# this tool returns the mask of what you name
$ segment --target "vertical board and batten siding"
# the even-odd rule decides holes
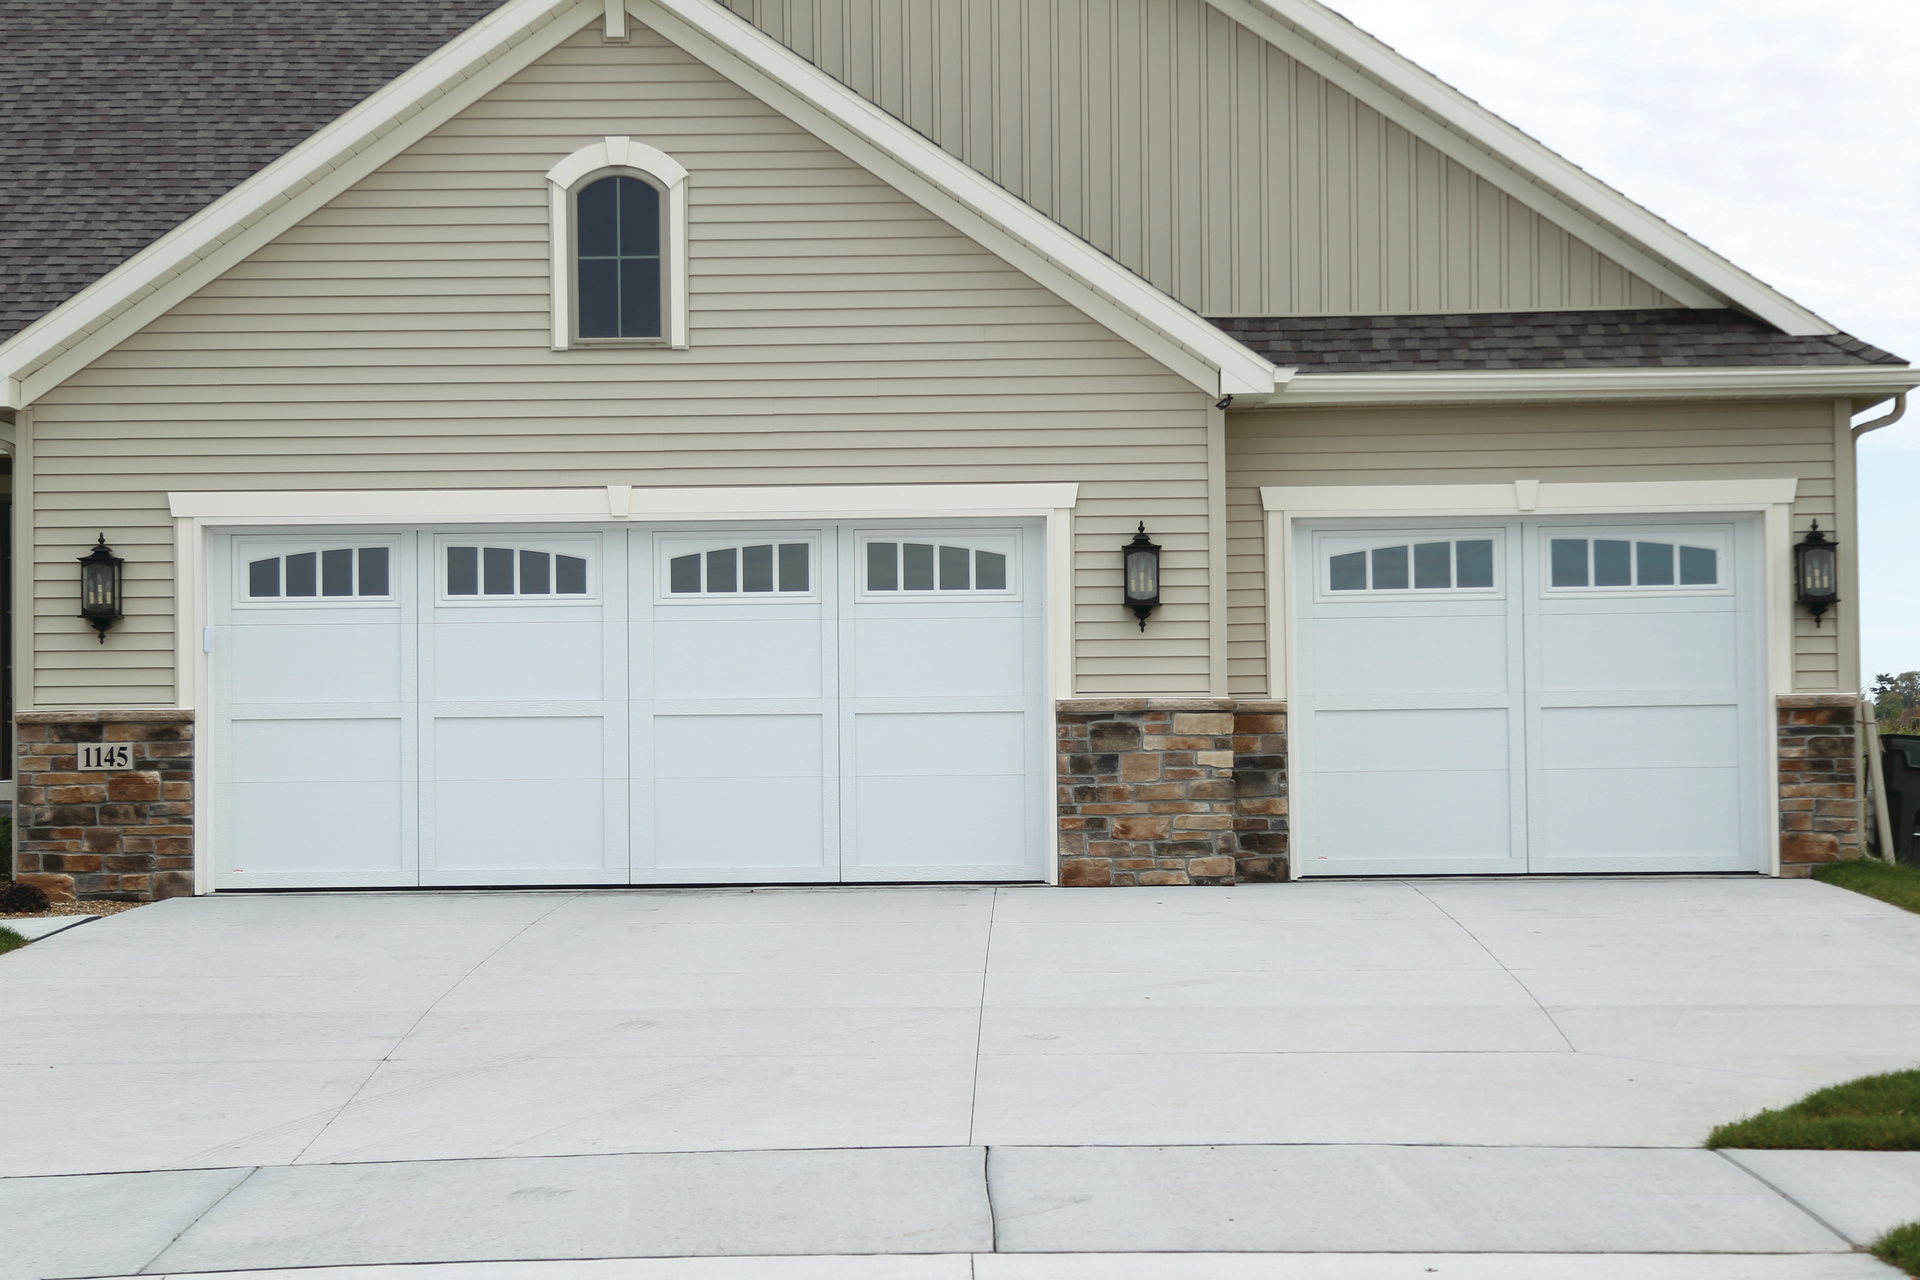
[[[1080,481],[1076,599],[1082,691],[1206,692],[1206,396],[699,62],[640,26],[627,46],[602,43],[595,23],[43,399],[36,408],[35,706],[159,705],[173,700],[172,535],[167,490],[723,485]],[[664,149],[689,169],[691,350],[549,350],[547,168],[606,134],[626,134]],[[129,616],[102,647],[75,614],[73,560],[103,527],[128,562]],[[1119,604],[1119,543],[1142,518],[1168,547],[1166,607],[1144,638]]]
[[[1386,119],[1201,0],[722,0],[736,13],[1186,304],[1210,316],[1392,314],[1673,306],[1673,299]]]
[[[1612,482],[1799,477],[1794,529],[1804,532],[1817,517],[1826,529],[1835,525],[1834,438],[1832,401],[1782,403],[1597,405],[1249,411],[1228,416],[1229,687],[1236,696],[1268,692],[1267,657],[1265,519],[1258,488],[1271,485],[1486,484],[1533,478],[1547,482]],[[1836,625],[1815,628],[1810,617],[1795,618],[1793,687],[1804,692],[1842,691]]]

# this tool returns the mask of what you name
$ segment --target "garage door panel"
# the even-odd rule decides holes
[[[542,779],[537,787],[504,788],[495,780],[436,780],[431,784],[432,822],[431,869],[440,884],[461,873],[510,873],[502,883],[524,883],[529,873],[552,879],[562,872],[578,871],[594,882],[604,880],[608,861],[607,800],[608,784],[602,778]],[[618,878],[626,878],[622,858]]]
[[[380,619],[328,624],[303,620],[274,625],[252,622],[225,628],[223,652],[229,704],[288,703],[371,703],[400,701],[407,692],[406,668],[410,663],[411,629],[400,627],[398,611],[384,611]]]
[[[286,718],[282,719],[237,719],[232,722],[228,741],[231,758],[229,778],[235,783],[386,781],[403,776],[404,722],[400,719]]]
[[[1029,718],[1022,712],[946,712],[856,714],[856,773],[862,777],[920,775],[938,777],[1000,774],[1020,776],[1025,773]]]
[[[1406,873],[1441,873],[1463,869],[1450,862],[1508,862],[1513,834],[1511,772],[1503,766],[1495,769],[1430,769],[1385,776],[1377,772],[1316,772],[1314,777],[1315,851],[1345,866],[1391,861]]]
[[[906,871],[939,867],[974,868],[981,872],[997,868],[1014,875],[1029,864],[1027,779],[1015,776],[938,776],[869,776],[854,780],[852,866],[869,871],[892,867]]]
[[[1618,612],[1611,614],[1546,614],[1539,619],[1540,647],[1537,687],[1544,692],[1638,689],[1737,689],[1742,670],[1736,658],[1740,616],[1725,608],[1704,612]]]
[[[330,781],[236,783],[230,786],[221,834],[221,878],[231,887],[274,887],[278,877],[301,876],[301,883],[338,884],[412,882],[415,876],[410,831],[413,816],[406,796],[412,789],[398,781]]]
[[[1546,770],[1610,769],[1631,766],[1656,768],[1735,767],[1739,764],[1739,707],[1731,706],[1678,706],[1546,707],[1540,712],[1540,760]]]
[[[1388,773],[1473,770],[1508,770],[1514,763],[1509,741],[1513,714],[1506,708],[1313,711],[1311,734],[1318,769],[1357,773]]]
[[[1024,620],[1016,615],[996,617],[960,616],[899,618],[863,617],[855,626],[850,695],[864,698],[1018,696],[1028,692],[1029,682]]]
[[[1504,693],[1509,690],[1512,659],[1505,613],[1497,616],[1431,617],[1384,616],[1375,618],[1339,617],[1317,619],[1310,654],[1310,679],[1318,695],[1444,692]]]
[[[728,715],[661,715],[654,718],[655,757],[652,773],[660,778],[803,777],[818,779],[827,775],[824,741],[825,717],[820,714]]]
[[[567,779],[607,779],[610,775],[605,739],[609,730],[604,717],[564,717],[525,715],[493,717],[445,717],[435,720],[436,776],[442,780],[545,781]]]
[[[819,872],[837,862],[826,843],[825,814],[829,783],[819,776],[739,776],[662,779],[654,783],[655,808],[653,866],[664,871],[755,872],[757,878],[777,878],[784,871]],[[711,879],[728,879],[727,875],[713,874]]]
[[[1636,869],[1658,869],[1648,860],[1715,861],[1723,866],[1740,861],[1743,851],[1740,769],[1733,767],[1671,767],[1548,769],[1543,772],[1543,818],[1537,835],[1535,861],[1546,866],[1565,858],[1632,860]]]
[[[653,629],[652,693],[659,700],[708,699],[819,698],[828,695],[824,673],[825,641],[823,623],[817,618],[758,618],[734,616],[712,621],[666,620],[658,622]]]
[[[578,621],[482,621],[463,619],[444,621],[432,630],[433,694],[437,701],[593,700],[620,696],[617,689],[609,690],[602,649],[607,642],[605,625],[597,617]]]

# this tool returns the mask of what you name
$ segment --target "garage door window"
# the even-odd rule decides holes
[[[1368,548],[1327,557],[1328,590],[1335,592],[1490,589],[1494,586],[1493,540],[1478,538],[1457,540],[1415,542]]]
[[[1553,588],[1644,588],[1709,587],[1720,585],[1719,551],[1713,548],[1658,541],[1596,538],[1553,538],[1550,542],[1550,575]]]
[[[675,596],[810,593],[812,576],[810,544],[802,542],[731,546],[671,557],[668,563],[669,593]]]
[[[247,560],[246,599],[254,601],[322,600],[347,598],[380,599],[392,598],[389,546],[317,549]]]
[[[1004,553],[975,548],[934,543],[870,541],[865,544],[866,591],[871,592],[951,593],[956,592],[1003,592],[1009,590],[1008,557]]]
[[[450,597],[539,597],[588,595],[588,562],[585,557],[514,547],[453,545],[445,547],[445,594]]]

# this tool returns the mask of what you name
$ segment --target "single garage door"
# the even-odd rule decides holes
[[[210,547],[214,707],[212,845],[218,887],[1027,880],[1043,878],[1048,798],[1042,531],[1037,526],[906,523],[701,528],[529,527],[220,534]]]
[[[1322,524],[1295,530],[1296,691],[1292,724],[1295,846],[1303,875],[1763,871],[1762,792],[1764,762],[1758,521],[1746,519],[1588,517],[1489,523]]]

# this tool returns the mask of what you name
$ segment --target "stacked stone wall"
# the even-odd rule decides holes
[[[1777,698],[1778,768],[1781,875],[1804,878],[1820,863],[1862,855],[1857,699],[1848,695],[1790,695]]]
[[[17,715],[16,879],[38,885],[56,902],[90,897],[147,900],[193,893],[194,712],[185,710],[27,712]],[[84,743],[127,743],[131,748],[131,769],[84,772],[78,768],[78,748]]]
[[[1213,884],[1286,878],[1284,704],[1202,699],[1115,699],[1062,701],[1058,706],[1061,881],[1072,886]],[[1243,792],[1239,771],[1242,756],[1250,768]]]

